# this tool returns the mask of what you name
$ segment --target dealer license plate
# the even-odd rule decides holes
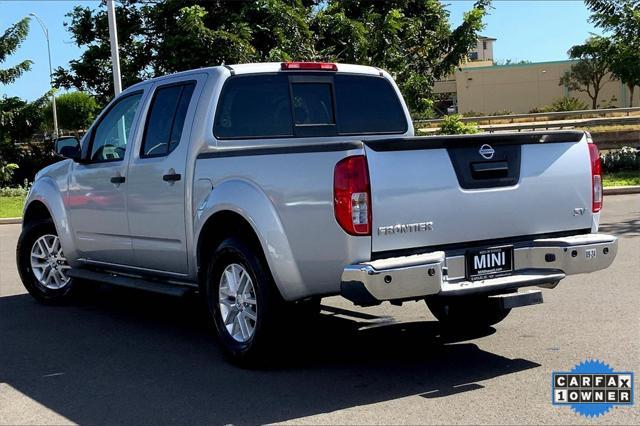
[[[466,261],[466,278],[470,281],[474,281],[495,278],[510,275],[513,269],[513,246],[503,246],[491,248],[467,250],[465,255]]]

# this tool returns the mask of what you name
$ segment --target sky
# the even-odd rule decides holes
[[[54,70],[59,66],[66,67],[71,59],[78,58],[82,50],[76,46],[63,25],[68,19],[64,15],[71,11],[75,5],[86,5],[95,7],[100,4],[99,0],[94,1],[12,0],[0,0],[0,34],[13,24],[33,12],[37,14],[48,28],[51,47],[52,65]],[[30,71],[10,85],[0,85],[0,95],[17,96],[31,101],[41,97],[50,87],[50,82],[46,40],[42,29],[34,18],[32,20],[28,37],[18,50],[3,63],[0,67],[5,68],[16,64],[26,59],[30,59],[34,62]]]
[[[599,33],[588,21],[589,13],[583,2],[578,0],[563,1],[557,0],[544,1],[538,0],[530,1],[520,0],[516,1],[494,0],[493,9],[486,20],[487,25],[482,35],[498,38],[494,46],[494,60],[527,60],[535,62],[567,59],[567,51],[570,47],[583,41],[592,33]],[[12,24],[34,11],[49,28],[53,68],[67,66],[69,60],[79,57],[81,50],[73,42],[63,23],[69,19],[64,16],[76,5],[98,6],[100,1],[42,0],[0,0],[0,34]],[[33,60],[32,70],[9,86],[0,85],[0,95],[17,96],[30,100],[36,99],[49,89],[49,73],[45,37],[39,25],[33,19],[28,38],[18,51],[0,66],[6,67],[27,59]],[[450,11],[450,20],[453,26],[459,24],[465,11],[471,9],[474,1],[460,0],[443,0]]]
[[[552,0],[516,1],[494,0],[489,16],[485,18],[486,28],[482,31],[482,35],[498,39],[494,44],[494,61],[513,60],[528,60],[534,62],[564,60],[568,58],[567,51],[574,45],[582,43],[592,33],[601,35],[601,31],[588,22],[589,11],[581,0],[570,0],[566,1]],[[453,25],[458,25],[462,20],[464,12],[472,8],[474,1],[460,0],[443,0],[450,11],[450,20]]]

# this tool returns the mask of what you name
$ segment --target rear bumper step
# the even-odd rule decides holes
[[[519,293],[512,293],[488,296],[490,300],[495,302],[503,309],[509,309],[543,303],[543,298],[541,290],[529,290]]]
[[[554,284],[569,275],[591,272],[607,268],[613,261],[617,253],[617,237],[603,234],[587,234],[566,237],[538,239],[514,248],[512,275],[476,281],[468,281],[465,277],[465,255],[459,253],[447,255],[444,250],[416,255],[383,259],[346,266],[342,272],[341,295],[359,305],[371,305],[390,300],[405,300],[418,299],[429,295],[454,296],[481,293],[495,294],[500,291],[525,287]]]

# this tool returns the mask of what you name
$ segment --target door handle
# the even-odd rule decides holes
[[[111,177],[110,181],[114,184],[121,184],[125,182],[126,178],[123,176],[113,176],[115,177]]]
[[[169,173],[162,176],[163,181],[168,182],[173,182],[181,180],[181,174],[175,173]]]

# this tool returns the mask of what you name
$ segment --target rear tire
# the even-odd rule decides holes
[[[57,232],[51,219],[30,224],[24,227],[19,238],[16,251],[17,267],[22,283],[30,294],[38,301],[45,304],[59,304],[67,302],[71,297],[75,287],[73,279],[66,276],[65,272],[69,267],[61,247]]]
[[[238,238],[230,237],[223,241],[213,253],[208,263],[205,284],[205,294],[209,317],[215,327],[224,352],[234,362],[242,366],[252,367],[264,364],[274,348],[278,346],[276,341],[280,327],[280,315],[284,310],[285,305],[274,283],[265,261],[256,250]]]
[[[506,318],[510,312],[510,309],[504,309],[486,296],[460,296],[458,297],[435,297],[426,299],[426,303],[429,309],[432,313],[445,327],[458,330],[473,329],[477,330],[487,328],[498,323]]]

